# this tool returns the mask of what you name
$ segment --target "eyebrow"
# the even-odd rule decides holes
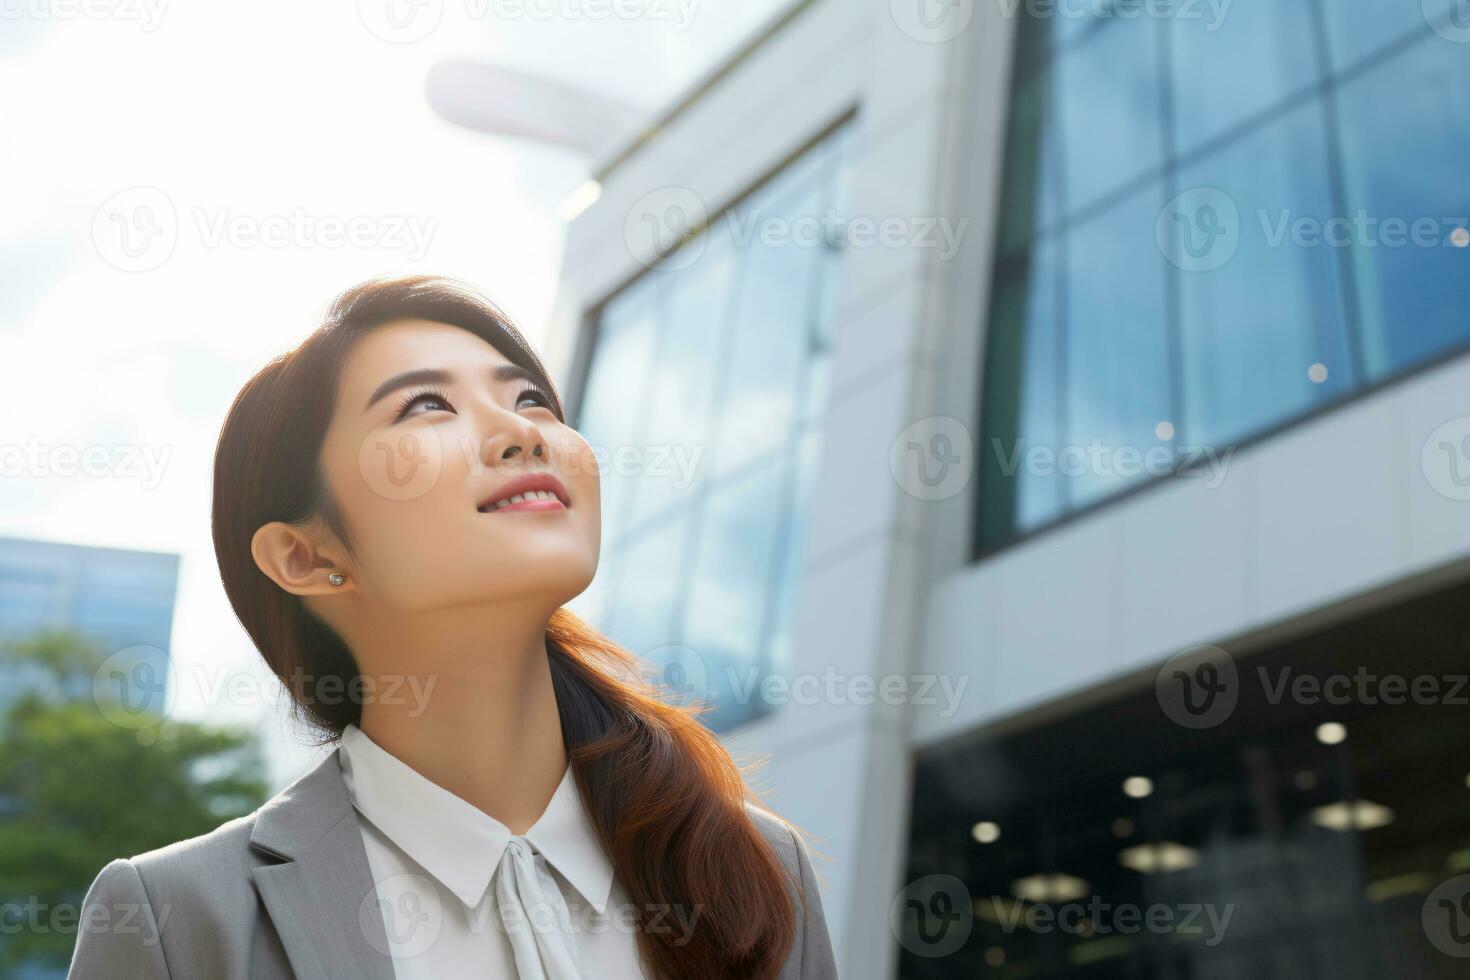
[[[398,389],[414,385],[435,383],[446,384],[453,380],[452,373],[441,369],[427,368],[405,372],[390,378],[377,387],[368,400],[364,410],[368,410],[385,396]],[[542,385],[538,375],[526,368],[515,364],[507,364],[496,367],[490,371],[490,381],[497,385],[519,380],[523,380]]]

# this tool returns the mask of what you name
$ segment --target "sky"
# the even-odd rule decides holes
[[[235,4],[201,0],[0,0],[0,454],[0,535],[178,553],[181,564],[172,646],[175,718],[252,725],[265,739],[275,789],[302,773],[316,756],[301,746],[260,659],[227,605],[209,541],[210,473],[215,438],[233,396],[252,372],[311,332],[334,293],[374,274],[420,272],[457,276],[483,288],[537,342],[553,306],[566,228],[557,206],[588,177],[594,162],[572,151],[465,130],[435,116],[423,94],[430,67],[446,58],[470,58],[588,89],[651,113],[672,101],[790,0],[353,0]],[[218,683],[227,678],[242,694],[220,697]]]

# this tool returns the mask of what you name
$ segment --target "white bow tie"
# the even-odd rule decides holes
[[[511,941],[520,980],[580,980],[575,958],[576,940],[564,895],[546,865],[545,860],[524,836],[514,836],[508,843],[496,874],[496,891],[502,925]]]

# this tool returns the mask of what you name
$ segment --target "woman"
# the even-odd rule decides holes
[[[303,719],[338,747],[314,770],[250,814],[201,837],[106,866],[88,891],[71,977],[332,978],[834,978],[833,955],[805,842],[749,796],[739,768],[690,711],[664,703],[638,677],[636,660],[561,607],[592,583],[600,544],[599,472],[589,445],[566,424],[559,398],[537,355],[496,307],[460,284],[427,276],[365,283],[341,295],[316,333],[252,377],[229,411],[216,452],[212,527],[221,576],[232,606]]]

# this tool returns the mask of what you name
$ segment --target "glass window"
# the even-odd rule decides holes
[[[712,684],[722,688],[710,691],[717,701],[743,683],[760,678],[766,666],[760,654],[767,600],[774,592],[774,563],[781,522],[782,479],[789,468],[776,458],[712,493],[700,528],[698,549],[682,631],[682,643],[700,654]]]
[[[1366,217],[1359,245],[1350,250],[1359,291],[1366,369],[1373,378],[1389,375],[1470,340],[1470,320],[1465,316],[1467,285],[1470,281],[1470,250],[1453,245],[1454,232],[1466,225],[1470,210],[1466,173],[1470,158],[1470,46],[1453,44],[1435,36],[1429,42],[1413,46],[1343,86],[1338,95],[1342,123],[1347,213]]]
[[[659,278],[645,278],[609,304],[601,322],[598,341],[598,367],[589,380],[579,415],[579,430],[602,461],[602,534],[607,541],[616,542],[621,532],[621,520],[627,498],[632,495],[637,468],[620,463],[629,449],[638,449],[646,387],[645,372],[653,363],[659,308],[666,282]]]
[[[679,583],[683,573],[686,546],[693,510],[685,507],[627,545],[618,568],[616,598],[610,610],[608,626],[623,646],[640,655],[645,655],[659,646],[669,645]]]
[[[643,451],[643,465],[604,475],[603,560],[595,584],[573,606],[665,676],[681,678],[673,695],[696,694],[713,703],[703,722],[718,731],[740,724],[768,710],[742,683],[765,675],[788,649],[794,593],[799,585],[817,448],[817,420],[826,406],[843,241],[830,215],[846,215],[854,126],[844,123],[732,209],[713,218],[703,236],[684,247],[699,250],[693,262],[672,260],[658,266],[606,304],[599,318],[578,426],[593,446],[633,446]]]
[[[1311,102],[1179,174],[1180,186],[1211,188],[1223,193],[1233,211],[1218,219],[1238,226],[1240,234],[1220,239],[1213,247],[1229,251],[1228,261],[1199,270],[1187,266],[1180,278],[1184,417],[1175,427],[1189,443],[1219,446],[1350,390],[1354,374],[1348,351],[1340,252],[1314,233],[1333,217],[1325,131],[1320,104]],[[1224,260],[1226,252],[1206,259]],[[1205,223],[1195,216],[1190,225]]]
[[[771,237],[755,233],[744,248],[745,275],[739,289],[715,465],[718,472],[728,472],[781,445],[796,416],[802,371],[810,345],[810,320],[823,246],[789,239],[801,227],[796,221],[812,221],[821,215],[822,195],[817,188],[804,188],[769,212],[762,201],[737,212],[736,223],[757,222],[772,232]],[[781,219],[767,224],[762,219],[768,215]]]
[[[778,560],[775,622],[772,627],[771,658],[772,670],[779,671],[789,667],[795,626],[796,600],[805,563],[807,531],[811,508],[812,497],[821,449],[821,429],[814,428],[805,432],[798,441],[795,459],[795,482],[787,508],[789,516]]]
[[[1217,14],[1204,2],[1188,8],[1191,16],[1177,15],[1169,19],[1175,136],[1179,153],[1188,153],[1208,138],[1216,136],[1316,81],[1318,74],[1310,21],[1311,0],[1272,0],[1268,3],[1234,3]]]
[[[1462,0],[1410,0],[1389,3],[1382,0],[1332,0],[1323,5],[1327,22],[1328,38],[1336,70],[1340,70],[1363,58],[1411,35],[1430,33],[1430,14],[1438,21],[1447,20],[1452,13],[1453,6]]]
[[[985,341],[977,550],[987,551],[1213,450],[1223,450],[1470,344],[1470,323],[1463,315],[1470,226],[1462,172],[1470,153],[1470,46],[1449,42],[1461,23],[1470,40],[1470,8],[1458,11],[1446,0],[1388,5],[1281,0],[1270,4],[1174,6],[1130,4],[1131,17],[1110,8],[1060,44],[1054,19],[1026,16],[1018,25],[1003,189]],[[1157,124],[1160,105],[1168,106],[1169,126]]]
[[[1061,430],[1059,388],[1061,251],[1058,239],[1039,243],[1030,255],[998,266],[991,316],[991,337],[985,372],[984,435],[980,465],[983,500],[980,519],[992,525],[981,532],[984,537],[1002,536],[1013,528],[1028,529],[1056,517],[1063,507],[1062,487],[1055,466],[1035,463],[1037,453],[1055,454],[1061,444]]]
[[[732,306],[731,300],[736,264],[734,251],[725,236],[718,236],[698,261],[671,283],[656,370],[648,388],[649,415],[642,442],[648,467],[640,476],[631,524],[636,527],[675,504],[690,500],[699,478],[711,463],[705,450],[714,402],[716,380]]]
[[[1162,203],[1157,186],[1130,198],[1070,232],[1063,288],[1066,323],[1066,424],[1058,460],[1073,504],[1088,503],[1142,477],[1144,470],[1128,456],[1114,456],[1120,451],[1142,455],[1163,443],[1156,433],[1161,422],[1171,420],[1165,305],[1164,259],[1153,241],[1154,224]]]
[[[1073,211],[1096,203],[1102,196],[1158,167],[1163,157],[1159,60],[1159,21],[1149,16],[1110,20],[1077,45],[1059,50],[1053,62],[1056,90],[1053,102],[1061,125],[1055,134],[1060,138],[1059,161],[1067,207]]]

